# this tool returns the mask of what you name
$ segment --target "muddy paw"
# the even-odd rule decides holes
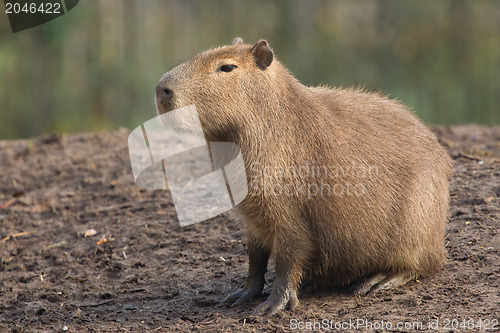
[[[288,305],[290,309],[294,309],[299,303],[296,292],[288,289],[280,292],[275,292],[273,291],[267,300],[256,307],[252,313],[252,315],[273,315],[279,312],[284,309]]]

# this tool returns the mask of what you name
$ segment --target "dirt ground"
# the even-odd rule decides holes
[[[500,242],[498,234],[500,219],[500,127],[467,126],[433,127],[441,141],[448,149],[456,164],[451,191],[451,205],[446,242],[448,260],[443,270],[429,278],[413,282],[396,290],[362,297],[340,292],[316,292],[306,288],[300,291],[300,307],[292,312],[286,311],[273,317],[252,317],[249,312],[264,299],[272,286],[272,269],[262,298],[241,306],[231,307],[220,305],[221,300],[243,284],[248,263],[243,225],[229,213],[183,228],[179,226],[171,197],[166,191],[150,191],[139,188],[133,180],[127,149],[127,129],[108,133],[37,137],[32,140],[0,141],[0,332],[60,331],[79,332],[286,332],[318,323],[326,331],[368,331],[389,332],[432,331],[455,332],[500,329]]]

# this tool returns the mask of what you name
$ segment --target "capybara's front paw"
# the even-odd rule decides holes
[[[297,292],[291,288],[287,288],[279,291],[274,291],[278,289],[276,287],[266,301],[257,306],[252,313],[252,315],[273,315],[279,312],[284,309],[288,306],[292,310],[298,306],[299,302],[297,296]]]
[[[228,296],[223,300],[223,303],[233,303],[233,305],[238,305],[253,299],[257,297],[261,294],[264,284],[262,283],[256,283],[249,285],[245,285],[243,288]]]

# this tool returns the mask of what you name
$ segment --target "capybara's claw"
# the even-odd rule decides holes
[[[238,305],[244,303],[257,297],[261,294],[263,287],[259,286],[252,286],[250,287],[245,287],[226,297],[223,301],[223,303],[233,303],[233,305]]]
[[[239,289],[239,290],[227,296],[227,297],[221,302],[226,304],[233,303],[240,298],[244,291],[243,289]]]
[[[288,306],[292,310],[297,307],[298,303],[299,303],[296,292],[288,289],[284,291],[279,293],[272,293],[267,300],[256,307],[252,313],[252,315],[273,315],[279,312],[284,309]]]
[[[243,293],[235,303],[234,301],[234,305],[238,305],[246,302],[255,298],[259,296],[262,290],[255,287],[252,287]]]

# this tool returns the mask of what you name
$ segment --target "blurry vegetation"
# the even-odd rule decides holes
[[[394,0],[282,1],[263,1],[182,0],[176,1],[93,0],[80,2],[76,8],[60,18],[38,27],[12,35],[5,13],[0,15],[0,139],[34,136],[44,132],[69,132],[108,129],[124,126],[132,128],[154,116],[154,87],[161,75],[176,64],[198,52],[214,46],[230,43],[235,36],[240,36],[251,44],[261,38],[267,39],[279,58],[305,85],[362,86],[369,90],[381,91],[410,105],[426,122],[446,124],[473,122],[488,124],[500,124],[500,2],[496,0],[431,0],[409,1]]]

